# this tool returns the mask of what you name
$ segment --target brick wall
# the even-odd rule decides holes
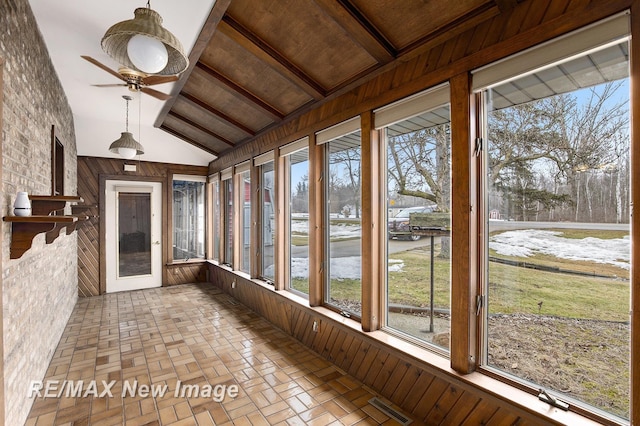
[[[3,92],[1,195],[2,216],[10,214],[17,190],[33,194],[51,195],[51,126],[54,125],[65,150],[65,195],[76,195],[77,181],[76,149],[72,113],[51,62],[27,0],[1,0],[0,5],[0,58],[4,59]],[[64,328],[77,299],[77,255],[76,232],[69,236],[63,231],[52,244],[46,246],[43,233],[34,238],[33,247],[19,259],[9,260],[11,225],[2,222],[2,301],[3,305],[5,425],[23,424],[33,402],[27,396],[30,381],[42,379]]]

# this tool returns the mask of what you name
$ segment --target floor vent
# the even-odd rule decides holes
[[[402,425],[408,425],[412,423],[412,420],[407,417],[401,413],[391,407],[377,397],[372,397],[368,402],[391,418],[395,420]]]

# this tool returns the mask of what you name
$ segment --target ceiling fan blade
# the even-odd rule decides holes
[[[125,84],[94,84],[93,87],[126,87],[129,85]]]
[[[171,95],[169,95],[147,87],[143,87],[140,89],[142,92],[161,100],[167,100],[171,98]]]
[[[119,73],[113,70],[105,65],[94,59],[88,56],[82,55],[81,56],[81,57],[91,63],[107,72],[111,74],[117,78],[123,81],[126,81]]]
[[[160,84],[173,82],[178,80],[179,78],[180,77],[174,75],[170,76],[161,76],[151,75],[144,78],[143,79],[143,85],[147,86]]]

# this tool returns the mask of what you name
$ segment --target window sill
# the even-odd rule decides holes
[[[168,267],[174,266],[177,266],[195,264],[200,264],[209,262],[206,259],[202,258],[200,259],[190,259],[185,261],[181,260],[176,260],[169,262],[168,262],[164,265]]]

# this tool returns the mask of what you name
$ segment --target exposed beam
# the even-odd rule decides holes
[[[282,121],[285,115],[262,99],[251,93],[238,84],[234,82],[218,72],[214,69],[206,64],[199,62],[195,65],[197,67],[209,75],[225,85],[233,91],[249,102],[252,106],[257,107],[264,112],[274,120],[277,121]]]
[[[175,84],[172,90],[172,98],[165,103],[156,120],[153,127],[161,127],[162,122],[165,120],[167,114],[172,108],[177,98],[177,94],[181,92],[198,60],[211,40],[221,19],[226,12],[232,0],[216,0],[210,13],[202,28],[199,36],[189,54],[189,65],[186,71],[182,73],[181,77]]]
[[[316,100],[322,99],[326,94],[326,89],[322,86],[303,71],[289,61],[266,42],[251,32],[229,16],[225,15],[219,24],[218,30],[252,54],[269,65],[289,81],[299,87]]]
[[[255,131],[219,110],[215,108],[198,98],[186,92],[181,92],[180,96],[196,105],[201,108],[215,115],[224,121],[229,125],[238,129],[250,136],[255,136]]]
[[[470,11],[456,19],[447,23],[423,37],[411,43],[398,52],[398,56],[404,56],[403,60],[407,60],[432,48],[435,43],[439,43],[443,40],[452,38],[455,34],[459,34],[468,29],[477,26],[479,23],[498,15],[499,11],[496,7],[490,4],[484,4]]]
[[[234,146],[234,143],[225,138],[218,134],[188,118],[172,110],[171,110],[168,115],[177,119],[192,127],[193,127],[219,140],[232,147]]]
[[[340,26],[360,45],[373,57],[381,64],[385,64],[393,60],[397,54],[396,48],[392,44],[349,0],[314,0],[317,5]]]
[[[204,145],[188,137],[164,123],[159,126],[160,129],[165,131],[170,134],[184,141],[217,157],[219,156],[219,153]]]

